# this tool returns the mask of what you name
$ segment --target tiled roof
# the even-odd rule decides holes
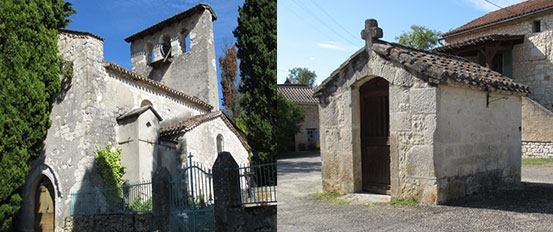
[[[372,48],[376,53],[398,65],[402,66],[409,70],[418,74],[417,76],[429,83],[440,84],[447,84],[450,79],[458,82],[477,87],[483,90],[499,90],[525,94],[529,93],[529,88],[525,85],[518,83],[507,77],[495,71],[472,62],[460,57],[416,49],[407,47],[397,44],[383,42],[385,43],[375,43]]]
[[[397,65],[406,69],[422,80],[429,83],[447,85],[450,80],[476,87],[483,90],[498,90],[507,91],[524,95],[530,92],[527,86],[516,82],[509,78],[497,72],[475,63],[471,62],[464,58],[436,52],[420,50],[403,46],[395,43],[390,43],[379,40],[374,43],[371,49],[379,55]],[[316,95],[328,87],[332,81],[340,75],[336,75],[353,60],[365,52],[364,48],[358,51],[344,63],[335,71],[318,87],[314,91]]]
[[[450,44],[440,47],[433,49],[433,51],[441,52],[445,52],[456,49],[467,47],[472,47],[477,45],[484,44],[489,42],[508,41],[515,41],[515,43],[522,43],[524,38],[524,35],[519,35],[497,34],[491,34],[493,35],[488,35],[468,40]]]
[[[61,33],[75,34],[80,35],[90,36],[100,40],[103,41],[104,39],[99,36],[92,33],[88,32],[73,30],[62,28],[61,28],[57,30]]]
[[[240,131],[235,124],[228,119],[226,115],[221,112],[223,111],[217,111],[204,114],[191,117],[173,125],[165,127],[160,129],[160,136],[172,139],[184,134],[190,131],[205,122],[210,121],[217,118],[221,118],[225,123],[230,130],[235,134],[247,151],[251,151],[245,139],[245,135]]]
[[[120,121],[133,116],[140,115],[148,110],[151,110],[153,114],[157,117],[159,121],[160,121],[164,120],[162,118],[154,108],[150,105],[147,105],[145,106],[131,110],[118,117],[117,116],[117,121]]]
[[[201,100],[196,97],[189,96],[181,92],[168,87],[157,81],[152,80],[134,72],[110,62],[104,62],[104,67],[123,75],[121,76],[132,81],[139,82],[166,93],[167,94],[178,99],[191,103],[205,110],[210,111],[214,107],[210,105]]]
[[[462,32],[469,31],[467,30],[477,29],[489,26],[493,24],[498,23],[509,21],[532,14],[541,12],[545,10],[553,9],[553,0],[529,0],[513,5],[491,12],[472,21],[460,27],[448,32],[443,34],[442,37],[446,38]]]
[[[204,10],[208,10],[212,15],[212,20],[215,21],[217,17],[212,9],[209,5],[205,4],[199,4],[191,8],[173,16],[158,23],[144,30],[134,34],[124,39],[127,42],[132,42],[138,39],[161,29],[169,25],[182,19],[190,16],[194,14],[203,12]]]
[[[278,93],[280,93],[287,99],[295,103],[300,104],[317,104],[319,103],[318,99],[313,97],[313,89],[310,87],[306,85],[298,84],[279,84],[278,86],[277,84],[277,89]]]

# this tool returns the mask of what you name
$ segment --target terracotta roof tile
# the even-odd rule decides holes
[[[450,80],[469,85],[484,90],[496,90],[507,91],[523,95],[527,95],[530,91],[528,86],[518,83],[509,78],[499,73],[463,58],[442,53],[421,50],[407,47],[394,43],[390,43],[380,40],[373,44],[371,49],[379,55],[395,64],[408,70],[414,74],[417,78],[429,83],[447,85]],[[337,75],[359,56],[366,54],[365,49],[361,48],[347,60],[314,90],[314,95],[319,96],[323,90],[329,87],[339,75]]]
[[[525,95],[530,92],[527,86],[516,82],[509,78],[497,72],[472,62],[460,57],[406,47],[398,44],[385,42],[383,43],[375,43],[372,48],[376,53],[398,65],[402,66],[411,71],[416,72],[417,76],[427,82],[437,84],[446,84],[451,80],[473,86],[477,87],[483,90],[497,90],[513,92]]]
[[[194,96],[190,96],[183,93],[177,90],[175,90],[157,81],[152,80],[113,63],[104,61],[104,67],[123,75],[121,76],[132,81],[139,82],[147,85],[151,87],[164,92],[171,96],[176,98],[193,104],[205,110],[209,111],[213,109],[212,105],[208,104]]]
[[[468,40],[450,44],[440,47],[433,49],[433,51],[440,52],[445,52],[450,51],[456,49],[467,47],[471,47],[490,42],[503,41],[517,41],[514,43],[522,43],[524,38],[524,35],[518,35],[498,34],[491,34],[493,35],[488,35]]]
[[[459,33],[473,29],[485,27],[490,25],[496,23],[513,20],[519,17],[535,13],[543,11],[541,10],[553,9],[553,0],[529,0],[513,5],[491,12],[472,21],[460,27],[448,32],[443,34],[442,37],[449,37]]]
[[[318,99],[313,97],[313,89],[310,87],[306,85],[296,84],[279,84],[278,86],[277,84],[277,89],[278,93],[280,93],[287,99],[295,103],[300,104],[317,104],[319,103]]]
[[[182,121],[170,126],[164,127],[160,129],[160,136],[167,138],[171,140],[184,134],[192,130],[203,123],[210,121],[217,118],[221,118],[225,123],[230,130],[235,134],[245,148],[250,152],[250,148],[245,139],[245,136],[230,119],[226,118],[228,117],[220,111],[216,111],[205,114],[198,115],[188,118]]]

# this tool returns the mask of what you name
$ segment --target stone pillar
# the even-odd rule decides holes
[[[225,231],[234,231],[233,228],[237,224],[236,219],[236,209],[241,207],[240,202],[240,193],[238,170],[238,165],[229,152],[220,152],[212,168],[213,176],[213,186],[215,206],[214,211],[216,231],[220,232]]]
[[[162,167],[157,169],[153,176],[152,183],[152,199],[153,197],[152,207],[153,223],[155,230],[158,230],[162,232],[170,232],[170,190],[169,181],[171,176],[169,172],[166,167]]]

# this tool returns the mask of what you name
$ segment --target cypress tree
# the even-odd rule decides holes
[[[240,60],[240,71],[241,79],[243,83],[239,90],[243,94],[240,100],[240,104],[243,108],[244,120],[247,130],[247,135],[248,143],[252,148],[258,157],[265,160],[274,158],[276,154],[276,143],[274,127],[276,124],[276,86],[277,26],[276,12],[277,8],[276,0],[246,0],[243,6],[239,8],[238,27],[234,30],[234,34],[237,39],[238,57]]]
[[[28,162],[38,156],[42,149],[47,130],[50,125],[49,116],[53,99],[60,88],[60,68],[61,62],[57,55],[57,37],[58,29],[66,26],[69,21],[65,18],[73,13],[69,3],[59,0],[1,0],[0,5],[0,85],[2,89],[0,93],[0,230],[8,230],[22,202],[21,191],[28,169]]]

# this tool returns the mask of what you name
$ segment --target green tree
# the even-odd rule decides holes
[[[219,57],[219,66],[221,70],[221,82],[223,97],[223,104],[228,116],[235,121],[240,115],[241,110],[240,106],[239,101],[240,94],[238,90],[238,87],[240,83],[236,83],[236,79],[238,67],[236,49],[235,45],[230,46],[226,44],[223,49],[224,56]]]
[[[238,26],[233,33],[237,40],[238,56],[240,60],[240,72],[242,83],[239,89],[242,94],[240,100],[240,104],[243,109],[244,122],[247,129],[247,139],[249,144],[258,157],[265,160],[273,158],[276,154],[276,144],[274,128],[276,121],[276,62],[277,48],[276,27],[277,23],[276,18],[276,0],[246,0],[243,6],[239,8]]]
[[[310,86],[308,87],[313,87],[317,76],[314,71],[308,70],[310,69],[297,67],[289,70],[288,78],[291,82],[293,84],[304,84]]]
[[[304,110],[299,106],[285,98],[280,92],[277,97],[277,118],[280,125],[276,128],[277,146],[277,150],[279,154],[289,151],[289,149],[294,143],[293,137],[300,131],[300,124],[304,119]]]
[[[62,62],[57,55],[57,37],[58,29],[66,26],[69,21],[65,18],[74,12],[70,5],[62,0],[1,0],[0,5],[0,85],[2,89],[0,93],[0,224],[0,230],[9,230],[14,216],[19,209],[22,199],[20,195],[28,170],[28,164],[30,160],[38,157],[42,149],[47,130],[51,123],[49,117],[53,101],[60,88],[60,66]]]
[[[426,50],[434,48],[438,43],[438,41],[442,33],[438,31],[429,29],[423,26],[413,25],[410,27],[412,31],[402,33],[400,36],[395,38],[398,42],[398,43],[409,47]]]

